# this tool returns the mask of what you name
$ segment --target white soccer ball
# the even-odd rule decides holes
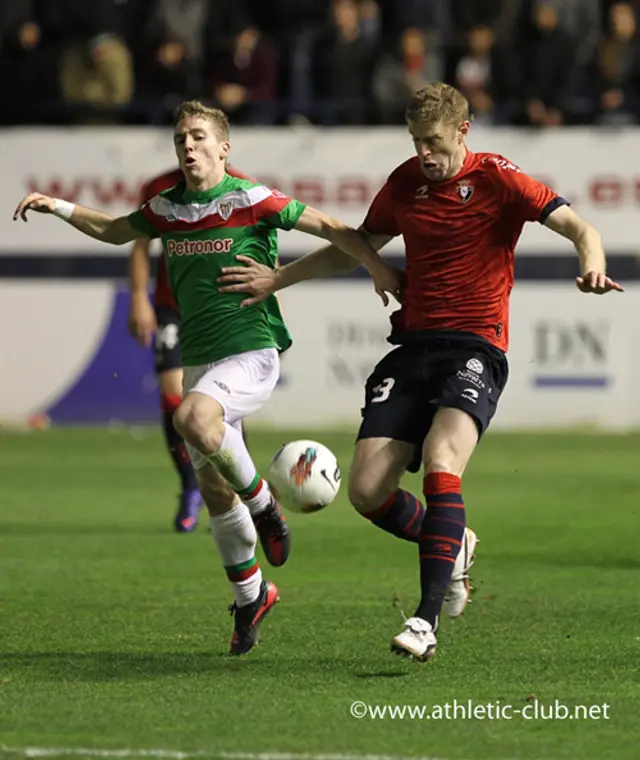
[[[341,481],[341,471],[335,456],[327,447],[318,442],[306,440],[298,440],[283,445],[274,456],[268,468],[268,480],[276,497],[284,508],[294,512],[309,513],[317,511],[329,505],[335,498],[339,490]]]

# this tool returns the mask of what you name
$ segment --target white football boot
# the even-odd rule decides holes
[[[469,528],[465,528],[464,538],[454,566],[452,577],[444,598],[443,609],[449,618],[459,617],[464,611],[469,599],[471,589],[468,572],[474,561],[476,547],[479,541],[474,531]]]
[[[391,651],[419,662],[425,662],[433,656],[436,652],[437,640],[432,625],[421,618],[413,617],[406,620],[404,624],[404,630],[392,639],[391,647]]]

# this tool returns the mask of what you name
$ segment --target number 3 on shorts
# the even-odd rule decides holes
[[[388,400],[391,391],[395,384],[395,379],[390,377],[385,379],[373,389],[374,395],[372,399],[372,403],[380,403]]]

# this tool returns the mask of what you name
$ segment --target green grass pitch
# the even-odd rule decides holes
[[[457,760],[637,760],[640,754],[639,436],[487,435],[463,481],[468,518],[481,540],[473,572],[474,600],[460,620],[443,622],[436,658],[424,666],[392,656],[389,639],[401,629],[401,610],[410,615],[418,597],[417,548],[376,530],[351,510],[344,490],[335,504],[318,514],[289,516],[294,541],[288,565],[276,570],[261,562],[266,576],[280,586],[281,601],[264,623],[261,644],[245,659],[225,657],[233,623],[226,608],[232,600],[204,518],[193,536],[170,532],[177,482],[164,452],[159,431],[55,430],[0,436],[0,758],[39,756],[46,750],[85,748],[125,753],[154,748],[211,758],[236,756],[256,760],[261,752],[305,755],[423,757]],[[507,705],[518,711],[536,700],[545,710],[557,700],[570,707],[608,704],[608,718],[549,720],[463,718],[353,718],[350,705],[444,707],[448,704]],[[250,432],[250,446],[262,470],[280,442],[314,435],[308,431]],[[314,434],[335,451],[346,473],[353,445],[350,434]],[[419,490],[419,478],[406,482]]]

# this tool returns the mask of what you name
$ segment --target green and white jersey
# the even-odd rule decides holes
[[[251,180],[226,174],[221,182],[209,190],[198,192],[188,191],[184,182],[156,196],[128,217],[130,224],[146,236],[161,239],[171,287],[179,308],[181,319],[180,333],[181,355],[183,366],[207,364],[247,351],[272,347],[284,352],[291,344],[291,338],[283,320],[277,299],[274,295],[254,306],[241,308],[239,304],[248,295],[240,293],[220,294],[217,281],[222,267],[236,265],[235,257],[241,253],[273,269],[277,266],[277,229],[292,230],[305,209],[305,205]]]

